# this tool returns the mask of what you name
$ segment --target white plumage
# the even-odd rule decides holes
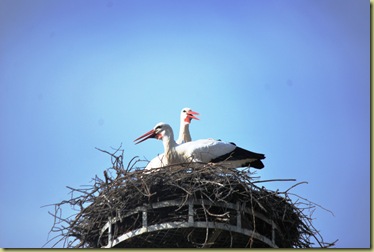
[[[191,110],[190,108],[184,108],[181,110],[180,117],[180,127],[179,136],[176,142],[178,144],[186,143],[191,141],[191,137],[189,129],[189,125],[190,125],[192,119],[200,120],[194,115],[198,115],[200,114],[196,112]]]

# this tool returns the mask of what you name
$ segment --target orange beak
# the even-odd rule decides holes
[[[158,138],[158,134],[156,134],[154,129],[150,130],[150,131],[146,133],[134,140],[135,144],[138,144],[150,138]]]
[[[199,115],[199,113],[191,110],[187,112],[187,115],[185,119],[186,122],[190,123],[192,119],[200,120],[198,119],[200,118],[198,118],[194,115]]]

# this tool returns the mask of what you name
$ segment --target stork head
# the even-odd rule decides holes
[[[172,131],[171,127],[168,124],[161,122],[157,124],[156,125],[152,130],[151,130],[134,140],[135,144],[138,144],[146,140],[151,138],[155,138],[158,140],[162,140],[162,138],[166,135],[170,135]]]
[[[190,108],[183,108],[181,112],[181,123],[186,124],[190,124],[192,119],[194,119],[198,120],[200,119],[195,116],[195,115],[199,115],[200,114],[196,112],[191,110]]]

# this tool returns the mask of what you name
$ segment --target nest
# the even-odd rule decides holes
[[[104,178],[94,177],[92,185],[76,189],[68,187],[71,191],[71,198],[53,205],[55,209],[51,214],[55,220],[50,232],[58,234],[48,242],[54,241],[53,247],[62,242],[64,247],[77,248],[120,247],[160,247],[164,248],[177,247],[187,248],[198,247],[286,247],[290,248],[329,247],[335,243],[324,243],[322,237],[312,224],[311,214],[316,205],[300,197],[293,203],[290,190],[298,184],[283,192],[268,190],[258,184],[271,181],[257,181],[248,168],[232,169],[217,165],[198,163],[182,164],[146,171],[137,166],[143,161],[132,159],[125,170],[123,163],[123,151],[118,149],[113,153],[105,152],[111,155],[113,166],[104,171]],[[62,206],[72,207],[76,212],[72,217],[62,217]]]

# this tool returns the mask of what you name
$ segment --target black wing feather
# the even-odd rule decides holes
[[[239,147],[237,147],[231,152],[216,158],[210,161],[211,162],[216,163],[224,161],[233,161],[247,159],[256,159],[256,160],[243,164],[243,167],[249,165],[254,168],[256,168],[260,169],[264,167],[263,162],[262,164],[261,159],[265,159],[265,155],[264,154],[252,152]]]

